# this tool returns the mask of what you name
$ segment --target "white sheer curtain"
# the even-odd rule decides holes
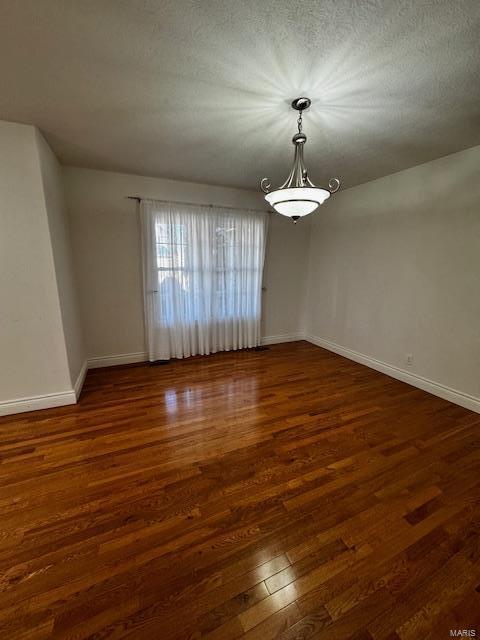
[[[266,234],[266,214],[221,208],[143,200],[140,205],[142,226],[146,336],[150,362],[257,346],[260,340],[261,290]]]

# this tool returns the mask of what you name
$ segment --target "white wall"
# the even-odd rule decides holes
[[[74,400],[69,372],[48,222],[34,127],[0,121],[0,415],[42,406],[43,397],[52,394],[51,403],[63,404]]]
[[[305,330],[305,312],[306,276],[308,265],[308,251],[310,232],[310,220],[307,218],[294,225],[291,220],[283,216],[272,213],[269,220],[269,228],[265,261],[264,280],[267,290],[264,296],[264,311],[262,335],[268,337],[277,336],[281,337],[287,335],[298,339],[302,338]],[[258,194],[254,195],[258,199]]]
[[[403,370],[409,375],[408,381],[478,410],[474,398],[480,398],[480,146],[338,193],[332,200],[331,206],[312,217],[306,321],[307,332],[313,341],[343,353],[366,363],[404,379]],[[413,354],[413,364],[407,365],[406,354]],[[456,396],[449,394],[450,388],[459,392]],[[423,379],[435,383],[429,387]],[[382,362],[391,368],[382,368]]]
[[[88,358],[111,358],[117,356],[137,354],[138,359],[143,359],[145,350],[141,277],[140,231],[135,202],[125,198],[129,195],[140,195],[145,197],[250,208],[260,208],[262,204],[261,194],[256,192],[109,172],[65,167],[63,171],[72,235],[72,242],[79,287],[81,312]],[[308,223],[293,225],[290,221],[272,215],[266,254],[263,330],[263,335],[278,340],[296,336],[302,329],[302,316],[305,272],[307,264]]]
[[[36,130],[36,137],[43,187],[45,205],[47,213],[51,244],[54,261],[56,280],[61,312],[64,337],[71,383],[73,387],[81,385],[82,368],[86,363],[86,356],[84,348],[76,282],[73,267],[70,233],[63,188],[61,167],[56,157],[41,134]]]

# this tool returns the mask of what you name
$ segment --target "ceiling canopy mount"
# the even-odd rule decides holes
[[[292,108],[299,111],[302,111],[309,108],[311,104],[311,100],[307,97],[301,97],[293,100],[291,103]]]

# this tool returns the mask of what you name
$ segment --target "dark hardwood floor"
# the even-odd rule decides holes
[[[179,361],[163,367],[131,366],[89,371],[79,405],[0,419],[0,636],[1,640],[55,638],[122,638],[157,640],[309,639],[396,640],[450,638],[450,629],[475,629],[480,634],[479,462],[480,416],[307,343],[276,344],[267,351],[245,351]]]

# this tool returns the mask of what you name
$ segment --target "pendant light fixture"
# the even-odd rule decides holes
[[[296,223],[298,219],[311,213],[340,188],[340,182],[338,178],[329,179],[328,189],[316,187],[308,176],[303,157],[304,148],[307,138],[302,129],[302,112],[310,107],[311,100],[303,96],[292,101],[291,107],[299,112],[298,123],[298,132],[293,136],[292,141],[295,147],[295,154],[292,168],[285,183],[276,190],[269,192],[271,185],[268,178],[263,178],[260,184],[262,191],[266,194],[265,199],[278,213],[290,217]]]

